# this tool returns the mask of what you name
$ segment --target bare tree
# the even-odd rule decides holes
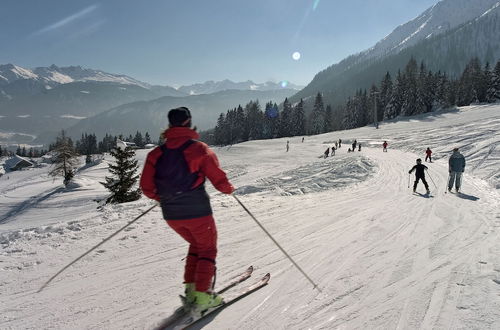
[[[78,163],[77,154],[74,147],[71,139],[67,137],[63,129],[57,138],[56,137],[56,142],[52,151],[55,154],[53,160],[53,168],[48,174],[55,177],[58,176],[63,176],[64,180],[63,182],[66,187],[74,176],[74,169]]]

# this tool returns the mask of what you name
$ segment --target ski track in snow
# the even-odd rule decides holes
[[[239,197],[265,227],[322,289],[321,294],[299,273],[232,198],[217,192],[208,184],[219,232],[218,283],[222,283],[252,263],[255,267],[253,279],[271,271],[271,281],[267,287],[235,304],[198,326],[209,329],[500,329],[500,244],[499,152],[500,106],[479,106],[382,123],[379,130],[369,127],[308,137],[301,143],[301,137],[251,142],[216,149],[222,165],[237,188]],[[107,157],[103,163],[79,171],[73,188],[64,189],[59,182],[46,176],[47,168],[10,173],[0,179],[0,329],[150,329],[178,307],[186,245],[162,220],[158,207],[98,249],[68,269],[40,293],[34,293],[52,275],[153,204],[145,198],[135,202],[98,208],[96,202],[107,195],[100,183],[106,174]],[[461,194],[445,193],[448,157],[453,146],[460,146],[468,161]],[[435,161],[427,164],[431,196],[412,194],[408,186],[408,171],[419,157],[423,158],[426,147],[431,147]],[[333,158],[321,159],[322,151],[340,137],[345,144]],[[347,147],[356,138],[363,146],[363,152],[346,153]],[[388,153],[381,152],[381,142],[389,141]],[[141,167],[147,151],[137,151]],[[290,140],[290,152],[285,152],[286,140]],[[423,184],[419,183],[418,192],[423,193]],[[239,291],[237,286],[227,296]]]

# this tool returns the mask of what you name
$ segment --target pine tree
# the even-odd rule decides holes
[[[247,125],[246,124],[246,120],[245,113],[243,108],[240,104],[236,110],[235,121],[235,133],[234,140],[236,143],[246,141],[248,140],[248,133],[246,130]]]
[[[288,99],[289,98],[285,98],[283,105],[283,109],[281,113],[279,125],[279,137],[288,137],[292,136],[292,107]]]
[[[403,91],[403,101],[401,109],[401,115],[406,116],[411,116],[419,113],[418,106],[418,80],[417,76],[418,66],[416,60],[413,58],[411,58],[406,67],[404,77],[405,83],[405,87]]]
[[[384,119],[392,119],[400,115],[403,102],[403,95],[405,87],[405,80],[403,76],[399,70],[398,72],[394,86],[392,90],[391,97],[388,103],[385,108],[384,113]]]
[[[333,131],[333,116],[331,104],[326,106],[325,115],[325,120],[324,125],[325,123],[324,130],[325,132],[329,132]]]
[[[378,99],[377,98],[378,110],[378,121],[381,121],[384,117],[384,111],[391,99],[393,90],[393,85],[392,78],[389,72],[387,72],[382,81],[380,85],[380,95]]]
[[[153,143],[152,142],[151,137],[149,133],[150,132],[146,132],[144,138],[144,143],[145,145]]]
[[[115,159],[115,164],[109,164],[109,172],[113,175],[110,177],[105,177],[106,182],[102,183],[112,194],[106,199],[106,203],[122,203],[134,201],[141,197],[140,189],[132,189],[139,177],[136,173],[138,166],[138,162],[135,158],[135,151],[128,147],[126,148],[113,148],[110,153]]]
[[[260,108],[259,101],[252,101],[247,104],[245,108],[248,126],[249,140],[254,140],[261,139],[263,134],[263,113]]]
[[[138,148],[144,148],[144,141],[142,135],[139,131],[137,131],[133,139],[133,141]]]
[[[299,136],[306,135],[306,128],[307,126],[305,112],[304,107],[304,103],[303,99],[300,99],[300,100],[293,109],[292,114],[292,121],[291,119],[292,124],[291,127],[293,136]]]
[[[322,95],[318,92],[316,96],[314,105],[310,117],[310,124],[311,122],[310,133],[313,135],[324,133],[325,123],[325,110]]]
[[[19,144],[16,150],[16,155],[21,156],[22,154],[22,150],[20,146]]]
[[[225,138],[226,133],[225,130],[225,117],[223,113],[221,113],[217,121],[217,124],[214,131],[214,140],[216,145],[220,145],[220,146],[224,145],[226,139]]]
[[[499,60],[496,65],[493,71],[492,76],[491,91],[490,102],[496,102],[500,100],[500,60]]]
[[[64,129],[56,139],[53,150],[55,155],[53,159],[53,167],[49,174],[51,176],[63,176],[63,183],[66,187],[69,184],[74,175],[74,167],[78,164],[77,155],[72,142],[70,138],[66,136]]]

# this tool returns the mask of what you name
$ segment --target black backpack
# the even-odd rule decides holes
[[[177,149],[173,149],[167,148],[165,144],[161,145],[162,154],[157,161],[155,168],[156,170],[154,179],[158,194],[163,198],[168,198],[188,191],[193,190],[193,185],[198,178],[198,172],[190,173],[189,167],[183,153],[188,147],[196,141],[191,139],[187,141]]]

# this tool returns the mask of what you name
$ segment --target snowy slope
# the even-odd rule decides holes
[[[210,190],[219,233],[218,284],[250,264],[254,265],[256,275],[272,272],[270,285],[203,323],[207,329],[500,329],[500,238],[499,153],[500,105],[476,106],[383,124],[376,130],[370,127],[309,137],[302,144],[300,137],[290,138],[291,152],[285,153],[286,139],[248,142],[215,150],[237,189],[238,196],[321,288],[323,293],[316,292],[231,197]],[[165,225],[157,208],[129,228],[66,271],[41,293],[34,293],[53,274],[153,204],[147,200],[96,209],[95,199],[107,195],[99,183],[107,173],[103,163],[79,172],[75,186],[66,191],[44,175],[46,168],[10,173],[0,178],[0,312],[0,329],[150,329],[178,306],[186,244]],[[434,150],[436,162],[428,163],[432,196],[427,198],[408,190],[408,171],[427,146]],[[444,194],[448,157],[453,146],[460,146],[468,160],[462,194]],[[339,137],[345,142],[334,158],[317,158]],[[354,138],[363,144],[362,152],[346,153],[348,145]],[[380,145],[383,140],[389,141],[389,151],[383,154]],[[142,162],[147,151],[138,151],[138,159]]]

